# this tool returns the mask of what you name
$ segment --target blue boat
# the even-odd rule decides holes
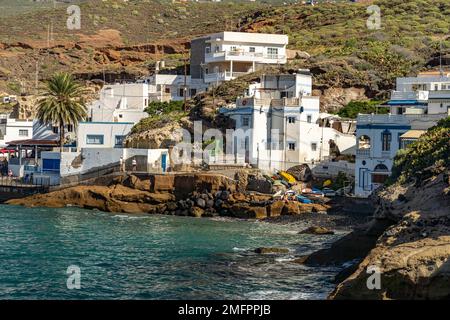
[[[309,199],[301,195],[297,195],[297,200],[302,203],[308,204],[312,204],[313,202]]]

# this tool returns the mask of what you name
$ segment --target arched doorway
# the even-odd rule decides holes
[[[384,164],[380,164],[376,165],[372,173],[372,183],[380,184],[384,184],[386,180],[387,180],[390,174],[390,171],[388,167]]]

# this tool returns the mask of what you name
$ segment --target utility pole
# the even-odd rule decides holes
[[[38,92],[38,88],[39,72],[39,62],[37,58],[36,63],[35,80],[35,93],[37,96]]]
[[[442,66],[442,37],[440,40],[440,52],[439,56],[440,72],[440,76],[443,77],[444,75],[443,69]]]
[[[187,109],[187,59],[189,58],[185,57],[184,62],[184,80],[183,97],[184,100],[183,105],[183,110],[186,111]]]

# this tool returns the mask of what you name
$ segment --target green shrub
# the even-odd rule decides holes
[[[369,114],[373,113],[382,114],[386,114],[389,112],[388,108],[382,107],[376,107],[382,102],[378,101],[352,101],[346,105],[346,106],[339,110],[337,114],[342,117],[347,118],[352,118],[352,119],[356,118],[358,114],[362,113],[363,114]]]
[[[167,114],[176,111],[183,111],[183,101],[171,101],[169,102],[150,102],[148,107],[145,110],[145,112],[152,116],[154,115]]]

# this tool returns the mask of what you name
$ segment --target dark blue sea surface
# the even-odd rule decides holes
[[[132,215],[105,213],[74,208],[55,209],[41,208],[28,208],[0,205],[0,299],[323,299],[334,287],[332,279],[339,270],[332,268],[311,268],[292,262],[295,257],[312,252],[335,240],[340,236],[321,236],[299,235],[298,231],[305,227],[300,224],[278,224],[254,221],[244,221],[218,218],[212,219],[153,215]],[[74,265],[81,269],[80,289],[67,289],[67,268]],[[279,255],[259,255],[253,252],[255,248],[271,246],[289,248],[290,253]]]

